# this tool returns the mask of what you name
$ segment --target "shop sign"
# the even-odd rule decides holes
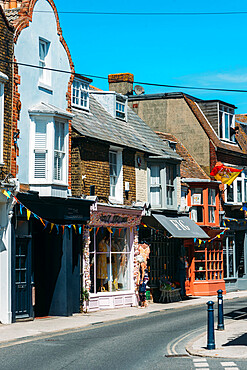
[[[116,214],[112,214],[101,212],[93,212],[91,215],[90,221],[90,225],[95,226],[103,226],[124,227],[132,227],[140,224],[142,216],[132,215],[120,214],[122,213]]]

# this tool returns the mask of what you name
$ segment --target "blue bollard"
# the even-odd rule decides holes
[[[222,296],[223,291],[221,289],[217,291],[218,295],[218,323],[217,330],[224,330],[224,322],[223,305],[223,294]]]
[[[208,303],[207,301],[208,309],[208,331],[207,340],[208,338],[207,345],[207,349],[211,350],[214,349],[215,349],[215,345],[214,330],[214,307],[213,309],[214,302],[210,301]]]

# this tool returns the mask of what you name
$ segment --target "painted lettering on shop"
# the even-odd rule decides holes
[[[182,220],[170,220],[170,221],[179,231],[184,230],[190,230],[189,226],[185,225]]]
[[[113,215],[100,215],[100,221],[106,223],[112,223],[116,224],[127,223],[128,221],[128,217],[122,217],[117,215],[111,216]]]

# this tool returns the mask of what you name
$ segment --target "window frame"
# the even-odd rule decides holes
[[[221,103],[218,103],[218,130],[220,139],[234,143],[236,143],[235,137],[235,133],[231,133],[231,129],[235,129],[235,113],[234,108],[228,107],[228,106]],[[228,123],[228,127],[227,132],[228,130],[228,135],[226,135],[226,118],[227,116]]]
[[[190,218],[195,222],[199,224],[204,224],[205,220],[204,207],[204,189],[201,187],[190,188],[191,192],[191,207]],[[198,191],[198,189],[201,193],[201,202],[198,201],[198,203],[193,203],[193,194],[199,194]],[[198,212],[199,206],[202,211],[202,221],[198,221]],[[196,210],[196,213],[192,213],[193,209]],[[194,216],[194,215],[196,214],[196,220]]]
[[[71,100],[71,101],[72,106],[82,109],[87,110],[89,110],[89,82],[83,80],[77,79],[79,78],[74,78],[72,85]],[[86,102],[86,105],[82,105],[81,102]],[[78,95],[77,97],[75,93],[77,91],[78,91]],[[78,103],[77,104],[76,99],[78,99]],[[75,86],[78,85],[80,86]]]
[[[31,116],[30,128],[29,151],[29,185],[57,185],[68,186],[68,160],[69,156],[68,152],[69,144],[69,126],[68,119],[64,118],[56,117],[53,115],[42,115],[33,113],[29,116]],[[54,179],[54,167],[55,145],[55,127],[56,123],[60,123],[64,125],[64,143],[62,171],[62,176],[60,180]],[[46,174],[45,178],[35,177],[35,151],[46,153]],[[35,140],[33,140],[36,134],[36,122],[43,122],[46,126],[46,148],[39,149],[35,148]]]
[[[47,68],[51,67],[51,57],[50,53],[51,47],[51,42],[41,37],[39,37],[39,66],[41,67],[39,70],[39,84],[40,86],[49,87],[51,86],[51,71],[47,69],[43,69],[46,67]],[[45,54],[43,60],[41,57],[41,45],[45,46]]]
[[[224,275],[224,279],[230,280],[231,279],[235,279],[238,277],[238,273],[236,267],[236,242],[235,235],[232,233],[227,233],[224,238],[223,241],[223,257]],[[230,276],[230,255],[232,255],[232,260],[233,264],[232,269],[233,267],[233,274],[234,275]],[[232,253],[229,253],[229,240],[232,239],[233,243]],[[226,265],[226,270],[225,268]]]
[[[225,203],[230,204],[237,204],[239,205],[247,202],[247,171],[245,171],[243,170],[240,174],[233,182],[230,186],[226,185],[225,186]],[[241,201],[238,201],[238,184],[241,183]],[[229,189],[232,189],[233,199],[234,200],[230,201],[228,199],[229,192],[230,194]]]
[[[156,209],[173,209],[173,210],[177,208],[177,186],[178,168],[176,163],[163,163],[158,161],[149,160],[147,164],[147,175],[148,200],[151,205],[151,208]],[[151,184],[151,166],[156,166],[160,168],[160,177],[159,175],[160,181],[158,185],[157,183]],[[160,204],[152,204],[151,188],[160,187]],[[167,184],[167,167],[171,167],[171,165],[174,169],[174,179],[172,185]],[[168,200],[167,193],[168,188],[173,188],[173,204],[168,204]]]
[[[109,198],[110,202],[115,203],[123,204],[123,168],[122,153],[123,149],[118,147],[110,146],[109,151],[109,158],[108,156],[109,164]],[[116,159],[117,175],[115,176],[117,180],[115,186],[115,196],[112,196],[110,190],[111,175],[110,172],[110,153],[114,153],[114,156],[116,153]]]

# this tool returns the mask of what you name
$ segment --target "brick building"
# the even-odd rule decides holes
[[[241,130],[237,130],[235,123],[235,106],[219,100],[202,100],[183,93],[166,93],[133,95],[133,79],[128,79],[128,88],[129,106],[154,130],[173,134],[179,139],[204,171],[209,176],[212,169],[218,161],[231,166],[243,169],[247,163],[247,155],[241,141]],[[220,225],[229,227],[229,231],[225,234],[224,243],[224,276],[227,290],[246,289],[247,279],[246,260],[247,256],[246,247],[246,223],[244,213],[242,209],[243,203],[247,200],[246,185],[246,173],[244,169],[238,179],[229,187],[222,184],[220,188]],[[122,81],[120,75],[109,75],[109,87],[114,83],[114,90],[118,85],[120,90],[127,80]]]
[[[16,173],[15,150],[15,146],[13,140],[12,113],[12,108],[13,102],[12,97],[13,75],[13,44],[14,30],[7,20],[0,4],[0,321],[3,323],[9,323],[11,320],[10,314],[11,308],[11,288],[9,283],[11,274],[11,220],[13,212],[12,196],[6,196],[6,192],[15,190],[17,182],[13,179]]]

